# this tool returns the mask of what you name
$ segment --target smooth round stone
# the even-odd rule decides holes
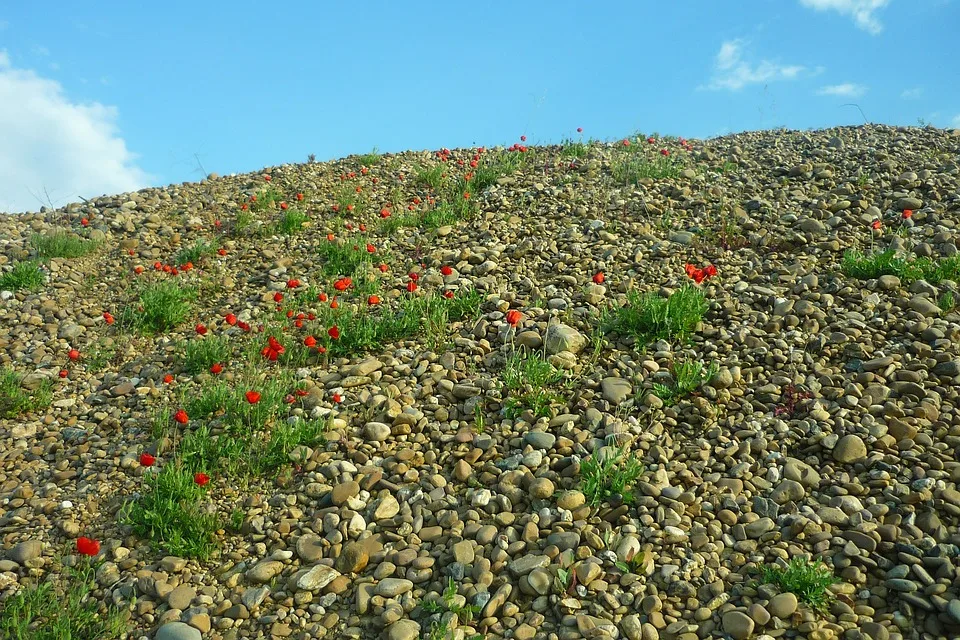
[[[766,608],[771,615],[781,619],[787,619],[795,613],[798,607],[798,600],[796,595],[790,592],[786,592],[776,595],[771,599]]]
[[[840,439],[835,446],[832,453],[834,460],[841,463],[849,464],[857,462],[866,458],[867,454],[867,448],[861,437],[854,434],[848,434]]]
[[[161,626],[154,637],[155,640],[202,640],[202,635],[199,630],[182,622],[176,621]]]
[[[746,640],[753,632],[755,625],[754,620],[745,613],[738,611],[730,611],[723,615],[722,620],[722,627],[724,632],[728,634],[735,640]]]
[[[531,497],[538,499],[545,499],[551,497],[555,491],[555,486],[553,482],[547,478],[536,478],[530,485],[529,490]]]

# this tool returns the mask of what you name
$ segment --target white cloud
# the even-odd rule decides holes
[[[136,165],[136,158],[117,131],[117,109],[97,103],[81,104],[69,100],[59,82],[38,76],[35,71],[14,68],[6,51],[0,50],[0,131],[4,131],[4,141],[0,148],[0,211],[12,212],[38,209],[41,204],[33,194],[48,192],[56,205],[86,197],[136,190],[150,183],[152,179]]]
[[[858,97],[863,95],[867,91],[865,86],[852,83],[843,83],[843,84],[823,86],[816,93],[820,95],[844,97]]]
[[[879,34],[882,30],[882,26],[873,13],[889,4],[890,0],[800,0],[801,5],[819,11],[835,11],[842,15],[851,16],[858,27],[874,35]]]
[[[780,79],[794,79],[806,69],[800,65],[782,65],[766,60],[755,63],[748,62],[743,59],[744,40],[739,39],[723,42],[715,59],[713,76],[707,88],[717,90],[721,89],[738,90],[749,84],[758,84]]]
[[[921,97],[923,93],[923,87],[918,87],[916,88],[906,89],[901,92],[900,97],[903,99],[917,99]]]

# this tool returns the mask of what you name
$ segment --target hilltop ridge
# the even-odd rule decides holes
[[[512,638],[523,640],[621,637],[647,640],[761,636],[826,639],[950,637],[960,634],[960,140],[958,131],[869,125],[810,131],[761,131],[702,140],[640,135],[609,143],[574,138],[559,145],[371,154],[324,163],[286,164],[255,172],[96,198],[40,213],[0,216],[0,637],[33,637],[26,602],[48,602],[37,622],[54,618],[98,638]],[[89,596],[60,608],[37,584]]]

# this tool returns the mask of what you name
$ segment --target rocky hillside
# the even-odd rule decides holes
[[[0,638],[282,638],[491,639],[660,638],[943,638],[960,636],[960,167],[958,131],[870,126],[808,132],[766,131],[702,141],[640,136],[612,143],[569,141],[561,146],[444,150],[301,164],[108,197],[0,222]],[[47,635],[57,624],[74,635]]]

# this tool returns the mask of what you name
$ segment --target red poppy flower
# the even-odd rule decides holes
[[[180,268],[184,271],[189,271],[193,269],[193,266],[192,262],[188,262],[184,265],[180,265],[182,266]]]
[[[369,305],[376,305],[380,303],[380,299],[378,296],[374,295],[370,295],[367,301]]]
[[[174,378],[172,374],[166,374],[163,379],[163,383],[169,384],[173,382]]]
[[[605,276],[603,272],[601,271],[602,272],[597,272],[593,277],[592,279],[594,283],[598,284],[602,284],[605,280]]]
[[[134,268],[134,272],[139,275],[143,273],[145,267],[138,265]]]
[[[228,325],[233,326],[237,324],[237,316],[232,313],[227,313],[224,318],[225,321]]]
[[[327,332],[331,339],[339,339],[340,335],[340,330],[335,324],[329,328]]]
[[[195,328],[196,333],[200,335],[204,335],[207,333],[207,329],[202,323],[198,323]]]
[[[444,292],[444,297],[448,299],[452,299],[454,297],[454,293],[452,290],[448,290]]]
[[[882,227],[882,222],[879,220],[874,220],[871,224],[872,229],[876,230],[880,230]]]
[[[698,285],[705,279],[706,275],[703,269],[696,268],[690,276]]]
[[[328,295],[325,293],[321,292],[318,296],[318,300],[322,302],[326,302],[328,299]]]
[[[406,287],[408,291],[408,292],[412,293],[416,291],[418,287],[417,284],[414,280],[411,280],[407,283]]]
[[[180,273],[179,272],[177,268],[170,268],[169,271],[171,275],[176,276]]]
[[[342,398],[341,394],[335,392],[335,393],[332,394],[332,399],[334,403],[340,403],[342,402]]]
[[[282,302],[283,298],[283,294],[279,292],[276,292],[273,297],[273,300],[277,303],[278,303]]]
[[[108,325],[113,325],[115,320],[111,313],[107,312],[103,312],[103,317],[105,321]]]
[[[141,466],[146,467],[151,467],[155,464],[156,460],[155,456],[148,453],[142,453],[139,458],[139,462]]]
[[[348,277],[345,277],[338,280],[334,283],[334,288],[338,291],[345,291],[352,283],[352,279]]]
[[[507,321],[511,326],[516,327],[519,322],[523,319],[523,314],[519,311],[514,309],[507,312],[506,317]]]
[[[440,270],[440,271],[443,276],[448,276],[452,275],[453,271],[453,269],[448,265],[443,265]]]
[[[298,193],[296,194],[296,198],[298,201],[302,201],[304,198],[304,194],[302,193]]]
[[[301,397],[308,395],[308,391],[305,389],[301,389],[297,388],[294,392],[296,396]]]
[[[464,192],[463,197],[465,199],[469,199],[471,196],[470,192]]]
[[[79,360],[80,356],[80,352],[76,349],[71,349],[68,353],[68,357],[71,361],[75,361]]]
[[[221,363],[214,363],[210,368],[210,372],[215,375],[219,375],[223,371],[223,367]]]
[[[208,484],[211,478],[206,474],[201,472],[199,472],[194,475],[194,482],[199,486],[204,486]]]
[[[86,218],[82,218],[80,222],[81,222],[81,225],[85,227],[88,226],[89,222],[90,221]]]
[[[656,141],[655,138],[651,136],[652,137],[648,137],[647,142],[650,144],[655,144]]]
[[[335,212],[339,212],[340,207],[336,204],[335,203],[332,207],[332,210]]]
[[[174,415],[173,417],[176,422],[180,424],[186,424],[189,420],[187,413],[184,409],[179,409]]]
[[[248,403],[255,404],[259,402],[261,398],[261,393],[253,390],[249,390],[245,393],[245,397]]]
[[[267,174],[266,174],[262,177],[264,177],[264,180],[268,182],[271,181],[271,176]]]
[[[300,286],[300,281],[297,279],[291,279],[287,281],[287,288],[295,288]]]
[[[624,139],[623,141],[622,139],[622,145],[626,147],[630,146],[630,142],[628,139]]]
[[[287,210],[288,208],[288,204],[285,202],[281,202],[280,204],[280,208],[283,210]]]
[[[240,208],[244,211],[248,210],[248,205],[246,204],[242,204]]]
[[[303,321],[299,319],[297,319],[296,321],[295,319],[294,326],[297,328],[302,328],[303,324]]]
[[[374,245],[369,243],[366,246],[366,251],[369,253],[375,253],[376,249]]]
[[[913,211],[909,209],[905,209],[904,211],[903,209],[902,215],[903,219],[908,219],[912,217]]]
[[[388,265],[384,263],[381,263],[378,268],[382,273],[386,273],[388,270]]]
[[[520,138],[521,141],[526,141],[526,137],[525,135],[521,135]]]
[[[312,336],[307,336],[304,340],[304,346],[313,348],[312,347],[316,346],[316,341],[315,337],[311,335]]]
[[[583,132],[583,128],[582,127],[578,127],[577,130],[578,133],[582,133]]]
[[[87,537],[79,537],[76,541],[76,549],[79,554],[91,557],[97,556],[100,552],[100,543],[97,541]]]
[[[670,154],[669,150],[664,148],[660,150],[661,155],[665,156],[669,156]]]
[[[704,271],[707,277],[711,277],[715,276],[718,272],[716,266],[711,264],[706,267]]]
[[[65,369],[61,369],[58,374],[60,378],[65,378],[69,375],[69,371]]]
[[[348,212],[352,212],[354,209],[355,208],[353,204],[348,204],[347,207],[346,206]]]

